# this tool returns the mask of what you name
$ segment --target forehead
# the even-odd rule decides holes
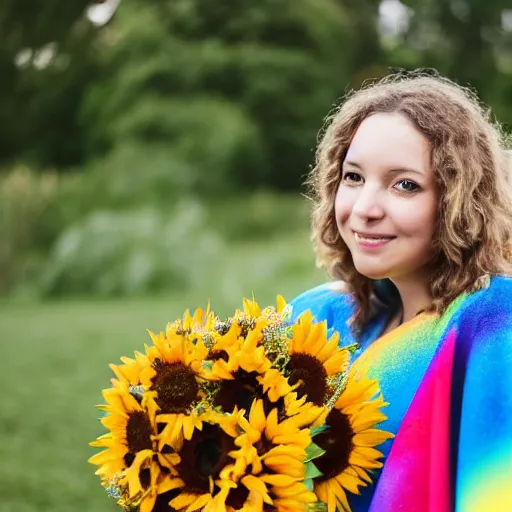
[[[430,166],[430,144],[427,138],[413,125],[411,121],[401,114],[389,114],[379,113],[366,118],[360,125],[356,131],[347,152],[345,160],[355,162],[362,167],[378,165],[384,167],[412,167],[426,172]]]

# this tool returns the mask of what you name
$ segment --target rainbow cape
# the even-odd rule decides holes
[[[385,460],[383,469],[373,474],[375,483],[361,490],[361,495],[348,495],[353,512],[512,512],[512,277],[493,277],[488,287],[477,292],[459,297],[441,317],[430,314],[422,314],[381,337],[387,318],[378,316],[368,325],[360,340],[361,348],[355,355],[354,365],[357,370],[378,381],[384,398],[390,405],[382,411],[389,417],[379,427],[395,434],[395,438],[381,445]],[[327,321],[328,327],[340,332],[340,344],[347,345],[356,342],[346,322],[355,312],[351,297],[334,289],[333,283],[327,283],[304,293],[291,302],[293,320],[305,310],[310,310],[318,321]]]

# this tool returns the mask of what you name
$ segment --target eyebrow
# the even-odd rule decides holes
[[[412,168],[404,167],[400,167],[398,168],[393,168],[388,170],[389,175],[390,174],[397,174],[401,173],[408,172],[419,174],[424,176],[424,173],[418,170]],[[362,170],[362,166],[355,162],[351,161],[344,161],[342,165],[343,166],[347,165]]]

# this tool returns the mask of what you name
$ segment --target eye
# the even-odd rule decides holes
[[[397,188],[399,191],[404,192],[415,192],[419,190],[420,189],[419,185],[418,185],[412,181],[408,180],[402,180],[393,187]]]
[[[358,183],[362,181],[362,179],[361,175],[357,173],[352,171],[349,171],[342,174],[342,181],[353,184]]]

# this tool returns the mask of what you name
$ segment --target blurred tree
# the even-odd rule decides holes
[[[0,4],[0,31],[2,38],[0,51],[0,164],[22,158],[43,166],[48,165],[63,167],[83,161],[84,156],[80,142],[84,135],[76,119],[84,90],[94,74],[94,56],[90,51],[90,41],[94,31],[82,16],[89,0],[81,0],[65,3],[55,0],[3,0]]]
[[[156,155],[159,176],[165,176],[167,160],[173,177],[174,188],[206,193],[259,186],[287,189],[298,188],[312,161],[317,132],[332,104],[350,86],[358,87],[365,79],[386,74],[388,65],[410,68],[432,67],[464,84],[470,83],[503,121],[512,123],[512,35],[509,0],[303,0],[226,0],[217,3],[210,0],[123,0],[112,23],[98,30],[83,18],[89,0],[79,0],[69,5],[53,0],[31,2],[4,0],[0,6],[0,74],[0,165],[17,160],[27,161],[35,167],[104,169],[117,164],[129,179],[151,164],[151,154]],[[405,30],[384,39],[379,28],[379,10],[383,4],[407,5],[410,11]],[[144,151],[144,159],[126,156]]]
[[[221,222],[232,239],[254,236],[256,223],[268,235],[273,221],[297,216],[293,206],[285,210],[273,194],[255,206],[242,194],[260,188],[297,191],[311,163],[318,130],[332,106],[349,87],[359,87],[366,79],[386,75],[389,66],[406,68],[431,67],[464,85],[470,83],[501,120],[512,126],[512,11],[509,0],[148,0],[122,0],[113,19],[109,18],[120,0],[108,0],[112,8],[104,27],[94,26],[84,15],[85,11],[96,24],[108,9],[96,8],[92,17],[88,0],[79,0],[69,3],[53,0],[3,0],[0,4],[0,169],[16,169],[0,179],[0,248],[0,289],[34,281],[45,261],[53,268],[47,289],[69,289],[61,283],[75,283],[75,270],[91,260],[90,273],[79,278],[85,289],[104,259],[92,257],[97,250],[116,266],[114,255],[134,250],[134,261],[140,261],[137,249],[141,241],[131,212],[138,211],[141,219],[154,218],[156,227],[184,225],[193,201],[186,195],[199,195],[198,205],[219,202],[243,204],[243,215],[229,209]],[[149,243],[156,256],[148,265],[157,275],[169,251],[162,238]],[[59,261],[52,249],[64,247],[78,232],[80,241],[72,259]],[[383,12],[387,9],[403,17],[393,28],[384,30]],[[48,168],[81,170],[62,179],[37,172]],[[118,276],[117,291],[140,286]],[[212,226],[198,216],[197,233]],[[28,163],[34,172],[10,165]],[[233,224],[223,219],[239,215]],[[102,223],[111,227],[111,232],[104,232]],[[176,214],[181,203],[184,217]],[[185,249],[182,262],[189,262]]]
[[[463,85],[469,85],[477,91],[482,100],[491,105],[499,120],[512,126],[512,26],[505,25],[505,16],[512,17],[511,0],[402,0],[403,4],[409,6],[412,10],[407,30],[395,42],[390,58],[398,65],[404,65],[408,67],[432,67]]]
[[[231,187],[271,186],[280,189],[297,188],[309,167],[318,129],[335,99],[343,93],[352,76],[362,68],[378,63],[380,53],[376,25],[378,2],[374,0],[349,4],[338,0],[226,0],[222,2],[207,0],[159,0],[149,3],[139,0],[125,0],[119,10],[116,22],[108,28],[111,44],[104,54],[104,78],[91,87],[83,113],[93,135],[90,150],[99,155],[119,145],[141,143],[167,147],[169,151],[192,164],[198,175],[189,182],[211,192]]]

